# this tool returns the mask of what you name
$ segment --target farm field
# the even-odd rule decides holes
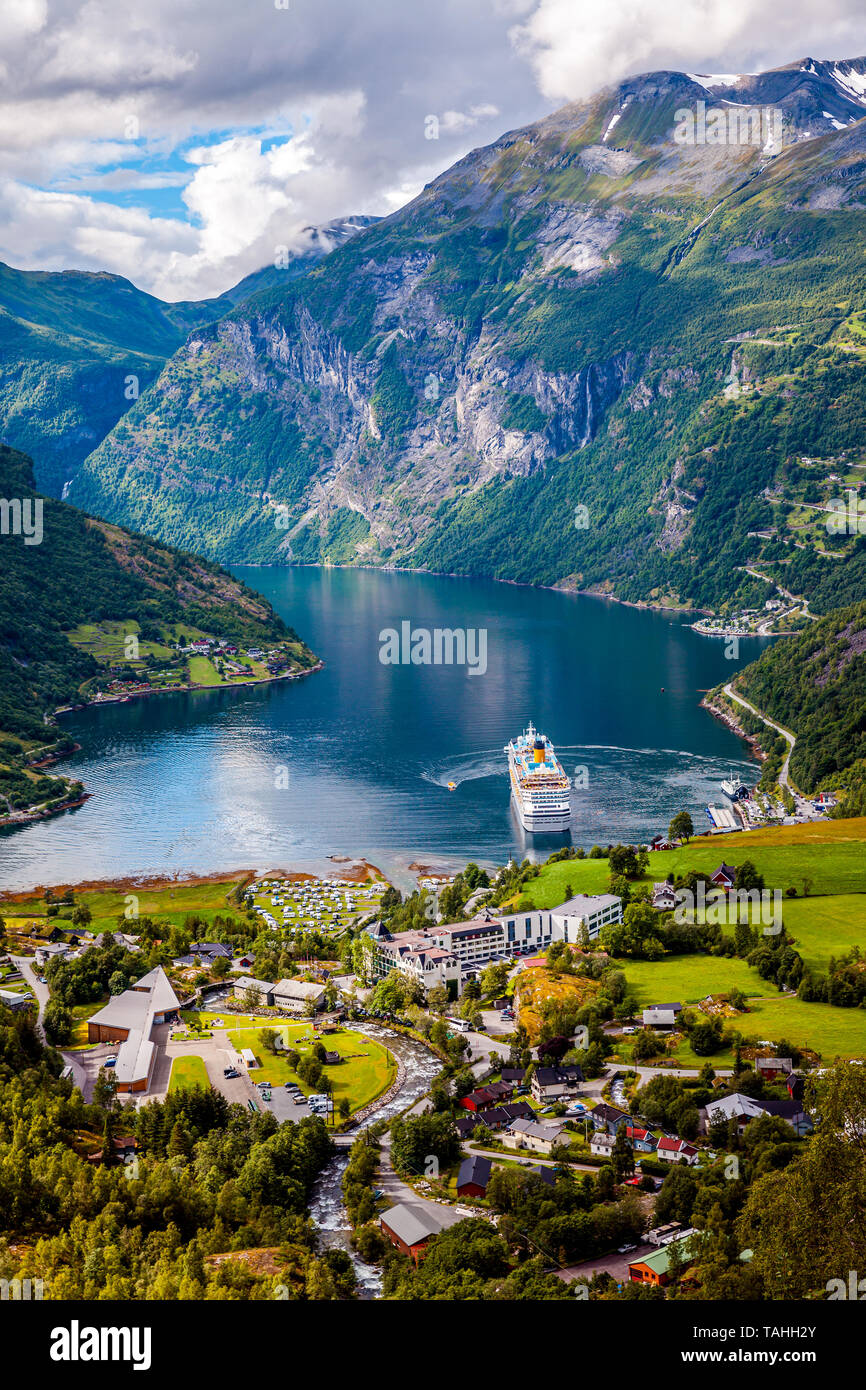
[[[831,956],[837,957],[857,945],[866,950],[866,894],[840,894],[817,899],[784,900],[782,917],[784,926],[807,965],[823,972],[827,969]]]
[[[764,876],[767,888],[796,888],[798,897],[809,895],[866,893],[866,817],[846,820],[824,821],[789,827],[774,827],[743,833],[700,837],[677,849],[651,852],[645,882],[661,881],[671,873],[680,875],[692,870],[714,871],[722,861],[735,865],[748,858]],[[523,896],[536,907],[553,907],[564,900],[568,884],[574,892],[591,894],[608,891],[609,868],[607,859],[566,860],[544,866],[538,876],[523,887]]]
[[[188,659],[188,666],[190,683],[200,686],[215,686],[224,684],[212,661],[207,656],[193,656]]]
[[[745,1036],[771,1039],[784,1038],[819,1052],[826,1063],[837,1056],[866,1056],[866,1012],[860,1009],[847,1009],[819,1003],[806,1003],[792,996],[777,994],[775,986],[764,981],[742,960],[696,955],[666,959],[658,962],[626,961],[621,963],[630,986],[634,989],[641,1007],[651,1003],[677,1002],[694,1003],[708,994],[725,993],[734,988],[741,989],[748,997],[748,1011],[728,1021],[728,1025],[737,1029]],[[673,1055],[684,1065],[701,1066],[707,1059],[696,1056],[684,1041]],[[731,1065],[731,1053],[717,1053],[709,1059],[714,1065]]]
[[[118,931],[118,920],[130,907],[139,915],[164,918],[174,925],[181,925],[188,914],[197,914],[209,923],[217,915],[243,916],[243,909],[229,900],[229,894],[249,877],[244,872],[220,878],[138,885],[130,882],[75,890],[75,903],[86,905],[91,912],[92,920],[89,930],[96,934],[105,930]],[[45,917],[45,905],[43,899],[33,896],[13,899],[0,909],[11,929],[19,918],[22,922]],[[72,926],[71,921],[61,916],[53,919],[61,929]],[[135,933],[135,919],[130,917],[123,925],[123,929]],[[61,908],[61,912],[66,911],[71,915],[71,908]]]
[[[173,1058],[169,1084],[169,1093],[198,1086],[208,1087],[209,1083],[205,1064],[200,1056],[190,1055]]]
[[[697,1003],[709,994],[722,994],[738,988],[748,995],[762,995],[776,986],[770,986],[742,959],[694,954],[670,957],[658,961],[622,960],[615,962],[624,972],[641,1008],[648,1005],[668,1002]]]
[[[386,1090],[396,1076],[396,1063],[386,1048],[374,1040],[357,1033],[343,1031],[321,1038],[327,1050],[339,1053],[344,1060],[323,1069],[331,1082],[335,1108],[343,1097],[348,1097],[351,1112],[360,1109]],[[258,1037],[261,1026],[273,1026],[282,1034],[289,1047],[296,1049],[303,1055],[308,1053],[314,1036],[310,1025],[277,1025],[263,1019],[255,1026],[229,1029],[229,1038],[235,1048],[251,1048],[261,1065],[250,1072],[252,1081],[268,1081],[281,1086],[287,1081],[295,1081],[307,1095],[311,1088],[305,1085],[289,1065],[286,1056],[265,1051]]]

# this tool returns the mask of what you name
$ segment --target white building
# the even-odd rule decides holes
[[[583,927],[590,942],[597,938],[603,925],[622,922],[622,899],[613,895],[576,895],[555,908],[541,910],[537,909],[503,916],[504,936],[504,948],[510,955],[516,950],[523,952],[544,949],[554,942],[563,941],[575,945],[581,944]]]
[[[325,999],[325,988],[320,984],[285,977],[272,987],[272,997],[274,1005],[290,1012],[303,1013],[310,1005],[315,1009],[320,1008]]]

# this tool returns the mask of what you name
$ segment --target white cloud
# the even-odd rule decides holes
[[[819,8],[810,0],[793,0],[783,7],[775,0],[620,0],[602,7],[594,0],[540,0],[532,13],[510,30],[515,49],[531,61],[542,93],[557,104],[587,96],[596,89],[638,72],[662,69],[740,72],[780,66],[810,54],[820,57],[858,57],[866,48],[866,32],[860,0],[824,0]]]
[[[810,0],[794,0],[782,10],[771,0],[651,0],[492,0],[468,6],[464,0],[377,0],[373,7],[354,0],[291,0],[288,10],[277,10],[272,0],[207,0],[148,0],[147,6],[121,6],[111,0],[18,0],[0,15],[0,257],[16,265],[114,270],[168,299],[217,294],[296,239],[301,229],[344,214],[391,212],[472,147],[542,115],[553,106],[638,71],[661,67],[721,71],[777,65],[805,55],[851,56],[864,47],[860,0],[823,0],[819,15]],[[438,116],[438,140],[425,139],[430,114]],[[179,189],[174,205],[164,190]],[[106,201],[115,192],[125,206]]]

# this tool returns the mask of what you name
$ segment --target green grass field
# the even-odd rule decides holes
[[[785,900],[783,906],[783,923],[807,965],[826,973],[831,956],[837,957],[855,946],[860,946],[866,950],[866,894],[840,894],[822,898]]]
[[[740,989],[747,995],[763,995],[773,990],[743,959],[699,955],[669,956],[657,962],[622,960],[616,963],[624,972],[641,1008],[651,1004],[668,1002],[695,1003],[710,994],[726,993],[733,989]]]
[[[228,895],[247,876],[238,875],[227,879],[187,883],[178,882],[141,886],[135,885],[76,891],[75,901],[88,907],[92,916],[90,931],[117,930],[117,920],[131,907],[136,909],[137,915],[163,918],[176,925],[182,924],[186,915],[194,913],[210,923],[216,915],[242,917],[244,910],[228,900]],[[17,919],[32,920],[46,916],[43,899],[33,898],[2,909],[2,914],[10,927]],[[124,922],[123,929],[134,933],[137,927],[132,916]],[[56,920],[61,929],[71,927],[71,921],[61,917]]]
[[[736,865],[748,858],[764,876],[767,889],[794,887],[801,898],[807,886],[810,898],[815,895],[866,893],[866,817],[847,820],[822,821],[800,826],[770,828],[744,833],[699,838],[676,850],[651,852],[646,882],[661,881],[670,873],[681,874],[693,870],[712,872],[722,861]],[[596,893],[608,890],[609,867],[607,859],[575,859],[544,866],[538,877],[527,882],[522,893],[535,907],[553,907],[564,900],[566,886],[570,884],[575,893]]]
[[[748,996],[748,1011],[728,1021],[727,1026],[735,1028],[745,1036],[773,1040],[784,1038],[819,1052],[826,1063],[838,1056],[866,1056],[866,1011],[805,1002],[794,997],[781,995],[742,960],[704,956],[683,956],[655,962],[622,961],[628,983],[634,990],[640,1005],[669,1002],[696,1003],[708,994],[724,993],[733,988],[740,988]],[[684,1041],[673,1055],[684,1065],[699,1066],[708,1059],[696,1056]],[[710,1060],[716,1066],[730,1065],[733,1059],[729,1052],[714,1055]],[[627,1045],[622,1056],[630,1055]]]
[[[360,1034],[345,1031],[323,1037],[322,1041],[327,1050],[339,1053],[344,1060],[324,1069],[332,1084],[335,1107],[344,1096],[348,1097],[352,1112],[362,1108],[388,1088],[396,1076],[396,1061],[381,1044]],[[236,1049],[251,1048],[262,1065],[250,1073],[253,1081],[270,1081],[275,1085],[282,1085],[287,1081],[297,1082],[306,1095],[310,1090],[289,1066],[286,1057],[265,1052],[257,1037],[262,1026],[276,1026],[289,1045],[303,1054],[308,1053],[313,1036],[311,1025],[275,1025],[263,1018],[256,1026],[230,1029],[229,1038]]]
[[[194,1055],[175,1057],[172,1064],[169,1086],[169,1092],[200,1086],[206,1087],[210,1086],[204,1061],[200,1056]]]
[[[191,683],[200,686],[217,686],[224,683],[209,657],[201,656],[193,656],[188,659],[189,677]]]

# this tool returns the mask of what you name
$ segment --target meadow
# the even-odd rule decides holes
[[[396,1061],[386,1048],[371,1038],[347,1030],[323,1036],[321,1040],[327,1051],[339,1053],[343,1061],[323,1068],[331,1083],[335,1107],[346,1096],[352,1113],[368,1104],[388,1088],[396,1077]],[[282,1053],[273,1054],[264,1048],[259,1039],[260,1028],[271,1027],[281,1034],[288,1048],[307,1054],[315,1037],[311,1024],[277,1024],[265,1017],[248,1021],[248,1026],[229,1028],[229,1039],[236,1049],[250,1048],[260,1063],[250,1074],[252,1081],[269,1081],[278,1086],[290,1081],[297,1083],[306,1095],[313,1089],[303,1083]]]

